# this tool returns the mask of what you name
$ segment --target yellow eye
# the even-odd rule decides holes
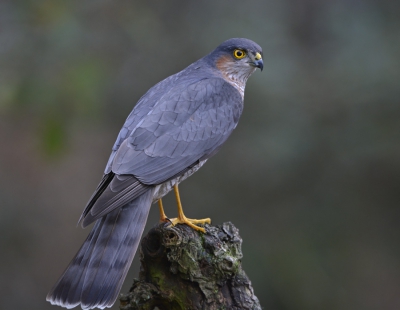
[[[240,59],[244,58],[246,56],[246,52],[242,50],[239,49],[235,49],[237,50],[234,50],[233,54],[235,58]]]

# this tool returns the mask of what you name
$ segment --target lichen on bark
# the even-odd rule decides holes
[[[259,302],[253,291],[251,283],[242,268],[241,261],[243,256],[241,248],[242,240],[236,227],[232,223],[228,222],[218,226],[205,225],[206,233],[204,234],[194,230],[186,225],[178,225],[170,228],[168,224],[160,224],[149,231],[142,241],[140,250],[141,266],[139,280],[135,279],[129,293],[122,295],[120,299],[120,310],[152,310],[157,308],[162,310],[205,309],[250,309],[254,310],[261,309]]]

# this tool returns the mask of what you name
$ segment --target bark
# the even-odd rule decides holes
[[[218,226],[206,225],[206,234],[198,232],[185,225],[178,225],[170,228],[168,224],[161,224],[155,227],[142,239],[140,252],[141,264],[139,280],[135,279],[129,293],[122,295],[120,299],[120,310],[148,310],[159,309],[163,310],[204,309],[261,309],[259,302],[253,291],[250,281],[241,267],[242,252],[241,247],[242,241],[237,228],[230,222]]]

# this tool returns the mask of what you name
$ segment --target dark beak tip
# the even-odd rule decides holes
[[[257,61],[256,62],[256,67],[260,69],[262,72],[263,70],[263,66],[264,68],[263,64],[263,60],[261,59]]]

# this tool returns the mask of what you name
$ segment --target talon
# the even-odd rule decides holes
[[[178,187],[177,185],[174,185],[174,189],[178,207],[178,217],[170,220],[171,224],[170,226],[174,226],[178,224],[185,224],[196,230],[201,232],[206,233],[206,232],[205,228],[198,226],[194,224],[203,224],[208,223],[208,224],[212,223],[210,218],[200,219],[190,219],[188,218],[184,215],[180,199]]]
[[[178,224],[185,224],[194,229],[201,232],[206,233],[206,232],[205,228],[196,225],[194,224],[199,224],[210,223],[210,218],[198,220],[194,219],[189,219],[185,217],[183,219],[175,218],[171,219],[170,222],[172,224],[167,227],[172,227],[177,225]]]
[[[210,218],[200,219],[191,219],[187,218],[191,223],[196,224],[211,224],[211,220]]]

